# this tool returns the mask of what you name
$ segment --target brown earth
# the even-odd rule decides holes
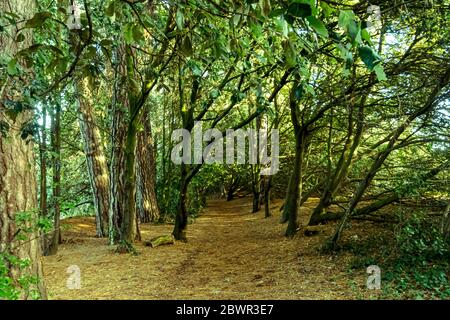
[[[50,299],[283,299],[353,299],[374,297],[373,292],[365,289],[366,277],[365,269],[350,273],[348,267],[353,256],[347,252],[332,256],[319,254],[317,248],[334,231],[334,224],[323,226],[321,234],[307,238],[301,233],[290,241],[284,237],[285,226],[278,223],[280,201],[275,201],[272,208],[274,216],[265,219],[262,212],[251,214],[251,199],[244,198],[228,202],[221,200],[211,200],[201,215],[188,227],[188,242],[154,248],[146,247],[141,243],[135,245],[140,255],[118,254],[102,239],[95,238],[94,218],[70,218],[63,221],[63,242],[57,255],[44,258],[44,268]],[[157,236],[171,233],[173,226],[144,224],[140,227],[144,241]],[[361,241],[369,227],[376,232],[377,226],[369,222],[354,222],[346,238]],[[81,273],[81,289],[68,289],[66,284],[69,277],[68,268],[73,265],[79,266]],[[305,226],[311,210],[318,200],[312,198],[300,211],[300,222]]]

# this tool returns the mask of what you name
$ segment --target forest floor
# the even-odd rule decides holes
[[[188,228],[188,242],[154,248],[146,247],[141,243],[136,243],[137,255],[115,253],[113,248],[107,245],[105,239],[95,238],[94,218],[71,218],[63,220],[63,241],[57,255],[44,258],[44,270],[50,299],[268,299],[345,299],[376,298],[376,293],[366,289],[367,276],[365,267],[350,272],[349,266],[355,257],[349,252],[342,252],[336,255],[326,255],[318,253],[318,247],[334,230],[335,223],[326,224],[319,235],[307,237],[301,232],[293,239],[285,239],[284,234],[286,226],[279,223],[281,201],[274,201],[272,205],[273,216],[265,219],[263,210],[256,214],[251,213],[251,198],[242,198],[227,202],[220,200],[211,200],[201,214]],[[343,241],[362,241],[370,228],[372,234],[382,228],[370,222],[353,222],[351,232],[347,231]],[[143,240],[171,233],[173,225],[162,225],[142,224],[141,231]],[[81,289],[67,289],[68,268],[73,265],[79,266],[81,273]],[[311,210],[319,199],[311,199],[300,209],[300,222],[305,226]]]

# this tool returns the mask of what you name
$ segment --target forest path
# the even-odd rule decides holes
[[[332,257],[317,254],[316,247],[333,228],[316,237],[299,236],[289,241],[284,236],[285,225],[278,224],[280,200],[273,203],[274,216],[265,219],[263,210],[256,214],[251,213],[251,199],[244,198],[228,202],[221,200],[210,200],[200,217],[188,227],[188,242],[154,248],[145,247],[141,244],[135,245],[140,255],[115,254],[112,248],[105,244],[105,240],[93,237],[95,230],[93,218],[74,218],[64,220],[65,230],[62,235],[65,240],[56,256],[44,257],[44,269],[50,298],[55,299],[344,299],[355,298],[355,287],[363,288],[365,281],[364,270],[350,277],[348,271],[349,254]],[[141,230],[143,239],[170,233],[173,226],[143,224]],[[81,274],[81,289],[69,290],[66,285],[68,277],[67,268],[72,265],[79,266]],[[313,200],[303,208],[302,220],[307,219],[309,208],[315,204]]]

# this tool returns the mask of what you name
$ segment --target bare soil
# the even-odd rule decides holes
[[[94,218],[72,218],[63,220],[63,242],[57,255],[44,258],[44,268],[50,299],[267,299],[352,299],[372,297],[373,293],[365,289],[367,276],[365,269],[349,273],[349,264],[353,256],[345,252],[338,255],[323,255],[316,250],[334,230],[334,223],[323,226],[320,235],[305,237],[301,231],[294,239],[285,239],[284,234],[286,226],[279,223],[281,201],[274,201],[272,205],[273,216],[265,219],[263,210],[256,214],[251,213],[251,199],[244,198],[227,202],[220,200],[211,200],[200,216],[188,227],[188,242],[154,248],[146,247],[141,243],[136,244],[138,255],[114,253],[114,247],[108,246],[105,239],[95,238]],[[142,224],[141,229],[143,241],[153,237],[171,233],[173,225],[162,225]],[[353,222],[351,231],[343,239],[362,239],[369,229],[376,233],[378,227],[370,222]],[[81,269],[81,289],[68,289],[66,283],[70,275],[67,270],[73,264]],[[305,226],[311,210],[319,199],[311,199],[300,209],[300,222]]]

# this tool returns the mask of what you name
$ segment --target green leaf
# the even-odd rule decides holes
[[[49,12],[37,12],[31,19],[26,22],[25,27],[26,28],[37,28],[43,25],[47,19],[51,17],[53,15]]]
[[[193,53],[193,51],[191,39],[189,35],[188,35],[186,36],[185,36],[181,44],[181,50],[186,57],[188,57],[192,55]]]
[[[17,61],[16,59],[11,59],[13,60],[10,60],[7,66],[7,71],[10,76],[14,76],[18,74]]]
[[[327,2],[320,1],[320,6],[325,17],[330,17],[331,15],[335,10],[326,3]]]
[[[199,77],[202,75],[202,71],[199,65],[196,61],[192,60],[191,59],[188,63],[188,67],[190,68],[193,75]]]
[[[294,2],[290,4],[288,8],[287,13],[294,17],[303,18],[305,18],[312,15],[312,10],[310,4],[306,3],[300,3]]]
[[[277,9],[272,10],[269,14],[269,18],[272,18],[280,16],[284,14],[286,10],[279,8]]]
[[[42,49],[48,49],[52,51],[58,55],[61,56],[65,55],[64,54],[59,48],[53,45],[46,45],[42,47],[44,48]]]
[[[261,37],[262,35],[262,25],[259,23],[257,19],[251,18],[249,20],[249,24],[251,31],[251,32],[255,39],[257,39]]]
[[[8,131],[9,131],[10,127],[9,123],[3,120],[0,120],[0,133],[5,136],[6,136]]]
[[[143,32],[141,27],[137,24],[133,26],[132,31],[132,35],[135,42],[139,42],[143,40],[144,38]]]
[[[318,19],[312,16],[310,16],[306,18],[310,25],[318,35],[322,36],[324,38],[328,38],[329,36],[328,32],[324,24]]]
[[[347,25],[347,31],[350,37],[353,44],[361,43],[361,39],[360,28],[355,20],[350,20]]]
[[[210,93],[210,97],[213,99],[215,99],[220,95],[220,91],[217,89],[213,89]]]
[[[304,89],[302,84],[299,84],[294,90],[294,97],[297,101],[301,100],[302,96],[303,98],[304,93]]]
[[[363,29],[361,32],[361,35],[362,39],[366,41],[369,45],[373,46],[373,41],[372,43],[370,35],[367,29]]]
[[[184,14],[182,12],[178,7],[176,14],[176,22],[177,26],[180,31],[183,30],[185,22]]]
[[[378,55],[371,47],[367,46],[362,46],[358,48],[359,56],[360,56],[362,60],[370,71],[373,71],[375,66],[380,62],[381,62],[381,58]]]
[[[338,23],[339,27],[344,28],[342,29],[347,29],[348,26],[351,21],[354,21],[355,17],[353,11],[349,10],[341,10],[339,16]]]
[[[130,23],[127,23],[123,28],[123,35],[125,40],[127,44],[131,44],[132,43],[134,38],[133,37],[133,27],[134,25]]]
[[[25,35],[24,37],[23,33],[19,33],[21,34],[18,34],[15,41],[19,43],[24,41],[25,39]]]
[[[381,81],[386,81],[387,79],[387,77],[384,71],[384,69],[380,62],[372,69],[374,70],[378,80]]]
[[[280,17],[279,19],[276,19],[276,25],[279,32],[282,33],[283,36],[286,37],[288,36],[288,24],[284,17]]]
[[[286,64],[289,68],[291,68],[297,65],[297,57],[295,48],[293,44],[290,40],[286,40],[283,44]]]
[[[241,20],[241,15],[237,14],[236,14],[232,17],[231,22],[231,23],[233,27],[237,27],[239,24]]]
[[[105,11],[106,15],[110,17],[114,16],[115,12],[115,1],[111,1],[111,3],[106,7]]]

